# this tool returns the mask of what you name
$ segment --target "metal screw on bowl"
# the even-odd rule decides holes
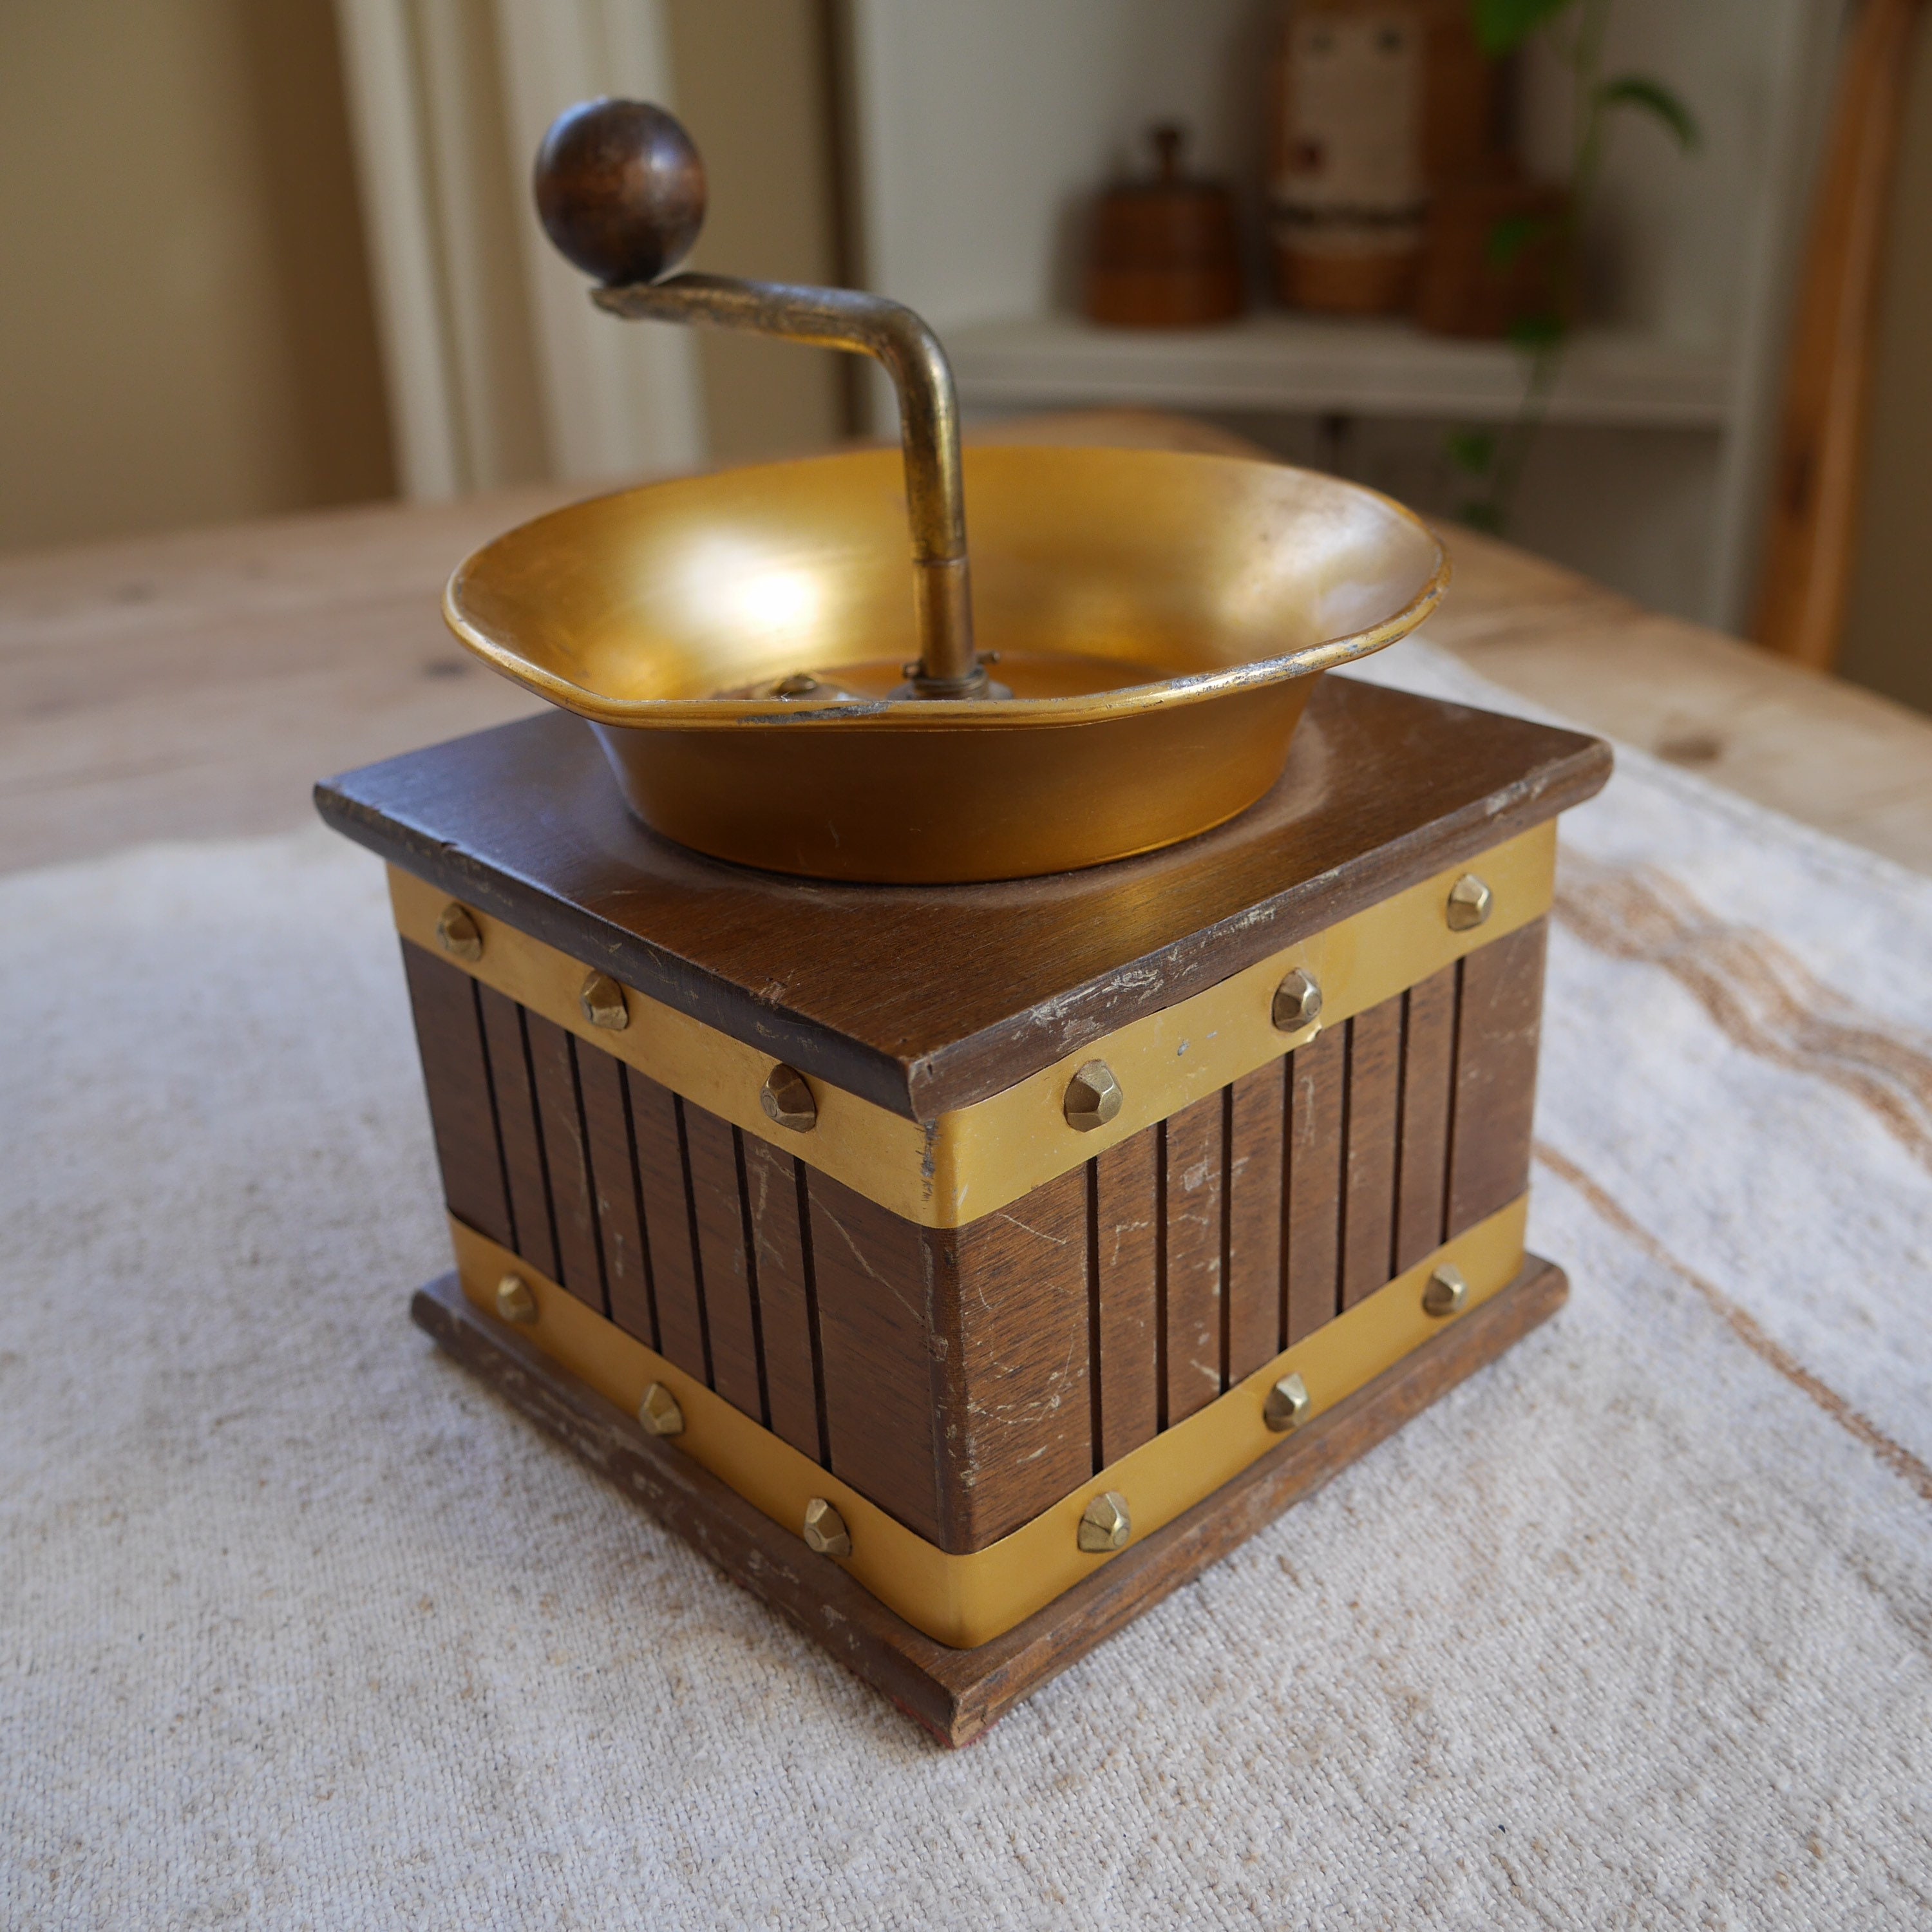
[[[624,988],[608,975],[592,970],[586,977],[580,992],[580,1005],[588,1022],[601,1028],[617,1031],[627,1028],[630,1018]]]
[[[659,1437],[675,1436],[682,1432],[685,1424],[681,1408],[670,1391],[662,1384],[654,1382],[648,1386],[640,1400],[638,1412],[638,1421],[648,1432]]]
[[[1467,1281],[1458,1269],[1446,1263],[1437,1268],[1430,1275],[1424,1290],[1422,1304],[1425,1313],[1438,1319],[1460,1312],[1467,1304],[1468,1293]]]
[[[816,1552],[836,1558],[849,1558],[852,1552],[852,1540],[841,1514],[829,1500],[817,1497],[808,1502],[801,1533],[808,1547]]]
[[[814,1096],[803,1076],[795,1069],[782,1063],[772,1067],[759,1094],[762,1108],[768,1118],[780,1126],[799,1132],[812,1132],[818,1123],[818,1108]]]
[[[1116,1119],[1124,1102],[1122,1089],[1105,1062],[1096,1059],[1082,1066],[1070,1080],[1064,1101],[1064,1114],[1069,1125],[1078,1132],[1094,1131]]]
[[[1449,893],[1446,908],[1447,924],[1452,931],[1465,931],[1479,927],[1487,921],[1493,908],[1493,896],[1489,886],[1474,874],[1465,874],[1455,882]]]
[[[1312,1400],[1302,1377],[1298,1374],[1291,1374],[1280,1379],[1269,1390],[1264,1405],[1263,1419],[1268,1429],[1276,1432],[1288,1432],[1300,1425],[1307,1417],[1312,1408]]]
[[[499,1280],[494,1296],[499,1316],[506,1321],[526,1324],[536,1323],[538,1316],[538,1304],[528,1284],[514,1274],[506,1274]]]
[[[472,963],[480,960],[483,952],[482,933],[473,915],[462,904],[453,902],[446,905],[439,919],[436,928],[438,940],[445,951],[454,957]]]
[[[1078,1547],[1088,1553],[1103,1553],[1118,1550],[1126,1545],[1132,1534],[1131,1520],[1126,1499],[1117,1492],[1108,1491],[1094,1498],[1087,1504],[1078,1528]]]
[[[1318,981],[1303,968],[1294,968],[1286,974],[1273,995],[1272,1020],[1274,1028],[1285,1032],[1297,1032],[1312,1025],[1320,1018],[1323,1002],[1322,992]]]

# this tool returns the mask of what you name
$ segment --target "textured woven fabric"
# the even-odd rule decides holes
[[[324,835],[145,850],[0,882],[0,1924],[23,1927],[1400,1926],[1924,1926],[1932,1914],[1932,886],[1628,754],[1608,794],[1568,820],[1551,962],[1532,1241],[1571,1271],[1574,1298],[1555,1322],[959,1753],[947,1754],[433,1352],[405,1318],[408,1290],[446,1264],[430,1147],[377,863]],[[1472,692],[1466,677],[1405,646],[1408,679]]]

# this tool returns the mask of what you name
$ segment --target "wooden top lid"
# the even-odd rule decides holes
[[[1322,679],[1277,784],[1260,802],[1217,830],[1162,851],[1083,872],[985,885],[909,887],[832,884],[782,877],[709,860],[652,835],[628,814],[588,726],[562,713],[534,718],[408,754],[319,784],[317,808],[329,824],[403,868],[658,1000],[903,1116],[924,1120],[987,1097],[1126,1022],[1198,992],[1290,944],[1592,796],[1609,776],[1609,747],[1586,736],[1346,680]]]

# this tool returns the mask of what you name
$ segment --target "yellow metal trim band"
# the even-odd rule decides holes
[[[1451,931],[1444,916],[1450,887],[1472,866],[1456,865],[1186,999],[1122,1027],[995,1095],[922,1126],[813,1077],[818,1124],[808,1133],[788,1131],[766,1117],[758,1096],[775,1058],[634,990],[626,989],[629,1023],[620,1031],[592,1024],[580,1004],[587,966],[497,919],[470,908],[482,940],[480,959],[452,963],[747,1132],[772,1143],[904,1219],[932,1228],[961,1226],[999,1209],[1204,1096],[1313,1039],[1320,1030],[1378,1004],[1460,958],[1546,914],[1552,898],[1556,832],[1553,819],[1498,845],[1472,862],[1493,894],[1491,916],[1474,930]],[[1062,1110],[1067,1083],[1082,1064],[1105,1059],[1124,1093],[1121,1112],[1106,1126],[1083,1133],[1069,1126]],[[441,890],[392,866],[391,891],[399,932],[442,957],[436,926],[450,899]],[[1317,1026],[1286,1035],[1272,1025],[1272,996],[1285,974],[1298,967],[1319,982],[1324,1002]]]
[[[798,1534],[808,1502],[824,1497],[838,1508],[851,1537],[852,1555],[839,1560],[856,1580],[907,1622],[942,1644],[968,1648],[1001,1635],[1110,1559],[1078,1550],[1078,1525],[1090,1499],[1110,1490],[1126,1499],[1136,1542],[1172,1521],[1283,1440],[1262,1419],[1267,1394],[1283,1376],[1300,1374],[1310,1394],[1309,1420],[1330,1408],[1459,1318],[1432,1318],[1421,1306],[1429,1274],[1444,1262],[1459,1268],[1468,1284],[1465,1314],[1508,1285],[1523,1263],[1526,1196],[1464,1233],[1188,1418],[1120,1459],[1022,1528],[982,1550],[960,1555],[941,1551],[706,1387],[466,1225],[451,1220],[458,1270],[466,1298],[495,1320],[496,1284],[508,1273],[526,1283],[536,1300],[537,1320],[523,1330],[538,1348],[632,1415],[652,1382],[669,1388],[682,1408],[685,1427],[674,1444],[782,1528]]]

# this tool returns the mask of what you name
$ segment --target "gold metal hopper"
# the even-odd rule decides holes
[[[1442,594],[1448,567],[1436,538],[1408,512],[1372,492],[1287,466],[1166,452],[987,447],[961,454],[950,375],[935,339],[910,311],[874,296],[688,275],[655,280],[690,244],[702,212],[702,168],[674,121],[640,104],[608,101],[572,111],[554,130],[538,164],[538,204],[554,241],[605,284],[596,299],[616,314],[707,321],[877,354],[899,384],[904,453],[869,450],[663,482],[570,507],[506,533],[462,564],[448,587],[445,613],[459,638],[499,670],[593,724],[631,808],[655,830],[712,856],[788,873],[856,880],[938,883],[1030,876],[1121,858],[1201,833],[1253,804],[1277,778],[1316,674],[1391,643],[1418,624]]]

